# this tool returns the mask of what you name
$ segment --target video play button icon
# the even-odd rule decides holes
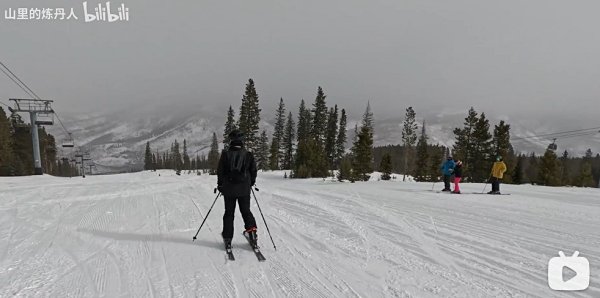
[[[579,257],[579,252],[575,251],[573,255],[569,257],[565,256],[563,252],[559,250],[559,257],[555,257],[550,260],[548,264],[548,284],[551,289],[559,291],[575,291],[584,290],[589,287],[590,279],[590,270],[589,261],[583,257]]]

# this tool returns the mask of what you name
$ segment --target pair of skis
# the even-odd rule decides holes
[[[461,195],[468,194],[473,194],[490,195],[510,195],[510,193],[504,193],[492,194],[476,192],[466,193],[458,193],[442,191],[436,191],[436,193],[444,193]]]
[[[259,245],[254,245],[246,233],[242,233],[248,242],[255,254],[257,258],[260,262],[266,261],[266,259],[260,250],[261,249],[257,246]],[[231,248],[232,247],[226,247],[226,252],[227,256],[230,261],[234,261],[235,257]]]

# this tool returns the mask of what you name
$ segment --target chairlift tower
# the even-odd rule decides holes
[[[88,153],[79,152],[75,154],[76,162],[76,164],[80,166],[82,177],[82,178],[86,178],[85,173],[86,162],[92,160],[89,155],[89,153]]]
[[[32,99],[8,99],[14,102],[14,107],[10,112],[17,113],[21,112],[30,114],[32,142],[34,163],[34,175],[42,175],[43,171],[41,163],[38,129],[39,126],[50,125],[54,125],[54,111],[51,106],[53,102],[52,100]]]

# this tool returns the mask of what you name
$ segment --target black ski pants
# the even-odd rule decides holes
[[[224,197],[225,211],[223,218],[223,225],[222,238],[233,238],[234,230],[234,217],[236,205],[236,201],[239,205],[240,211],[245,224],[245,228],[248,229],[256,226],[255,218],[250,210],[250,196],[244,196],[240,197]]]
[[[444,175],[443,179],[444,183],[444,190],[450,190],[450,181],[451,175]]]
[[[497,192],[501,191],[500,190],[500,179],[495,177],[491,177],[492,191]]]

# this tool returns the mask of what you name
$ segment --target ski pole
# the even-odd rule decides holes
[[[253,189],[251,189],[256,202],[262,217],[264,224],[265,222],[265,227],[266,227],[271,240],[275,250],[276,250],[276,246],[274,242],[269,229],[262,211],[258,201],[254,192],[254,189],[256,189],[256,191],[259,191],[258,187]]]
[[[489,183],[489,182],[491,178],[491,174],[486,181],[486,182],[483,189],[481,193],[483,194],[484,193],[488,183]]]
[[[199,228],[197,232],[193,238],[193,240],[194,242],[197,238],[197,236],[199,233],[207,218],[215,204],[218,198],[221,194],[220,192],[219,192],[216,197],[211,206],[204,219]],[[214,190],[215,194],[217,191],[216,187]]]

